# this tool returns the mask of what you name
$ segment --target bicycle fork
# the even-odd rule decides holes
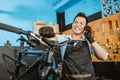
[[[57,77],[55,70],[52,68],[53,58],[54,52],[53,51],[49,51],[47,57],[46,61],[47,63],[45,67],[44,65],[44,68],[39,72],[40,80],[48,80],[48,79],[51,75],[53,79],[51,80],[55,80]]]

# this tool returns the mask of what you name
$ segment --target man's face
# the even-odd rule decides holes
[[[84,31],[84,29],[86,25],[86,19],[83,17],[76,17],[73,23],[72,24],[72,32],[77,35],[79,35],[83,33]]]

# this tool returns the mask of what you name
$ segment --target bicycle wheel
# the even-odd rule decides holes
[[[18,60],[16,58],[6,54],[2,54],[2,57],[6,67],[7,72],[9,73],[10,77],[11,80],[17,80],[17,77],[23,73],[23,71],[27,70],[23,67],[21,65],[18,70],[17,65],[20,64]],[[17,70],[17,71],[16,72],[16,70]]]
[[[15,65],[16,59],[15,58],[11,56],[6,54],[2,54],[2,57],[5,64],[7,70],[10,75],[14,73],[15,72],[16,64]]]

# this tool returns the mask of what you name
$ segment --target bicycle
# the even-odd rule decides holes
[[[54,59],[54,53],[56,52],[55,48],[58,47],[62,46],[69,43],[71,41],[65,41],[61,43],[56,42],[52,42],[50,41],[45,37],[37,35],[30,31],[25,31],[19,28],[16,28],[8,25],[2,24],[0,24],[0,29],[6,30],[12,32],[19,34],[22,34],[27,35],[27,39],[22,36],[17,40],[20,40],[20,50],[18,51],[18,55],[16,55],[16,49],[14,52],[15,56],[14,57],[7,55],[3,53],[3,59],[7,67],[7,70],[10,75],[10,79],[13,80],[27,80],[27,75],[33,71],[37,66],[38,68],[38,70],[39,80],[49,80],[51,78],[53,80],[61,79],[60,78],[59,71],[56,67],[55,70],[52,66]],[[28,55],[30,54],[33,54],[39,56],[34,62],[30,65],[26,62],[23,60],[23,56]],[[25,48],[24,45],[25,41],[30,47],[35,47],[37,43],[38,44],[42,45],[46,47],[47,47],[46,50],[43,51],[39,50],[32,50],[28,48]],[[7,63],[7,59],[12,60],[15,65],[15,67],[14,71],[10,71],[9,67]],[[25,71],[21,74],[20,75],[20,70],[23,66],[25,69]],[[45,44],[42,44],[41,41],[45,42]],[[48,45],[45,45],[46,44]]]

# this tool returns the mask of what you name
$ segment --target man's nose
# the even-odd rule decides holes
[[[76,26],[79,27],[81,26],[80,23],[77,23]]]

